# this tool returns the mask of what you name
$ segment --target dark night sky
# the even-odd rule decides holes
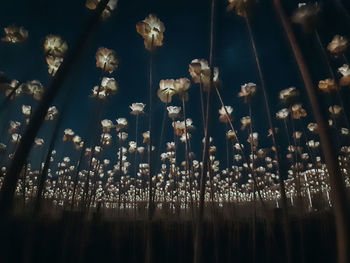
[[[95,66],[95,53],[98,47],[105,47],[115,50],[120,60],[119,69],[112,75],[119,83],[119,92],[106,101],[103,117],[114,121],[119,117],[126,117],[129,121],[129,138],[134,140],[134,118],[130,115],[128,106],[134,102],[143,102],[147,104],[149,54],[144,48],[142,38],[136,33],[135,24],[151,13],[156,14],[165,24],[164,46],[156,50],[154,69],[154,85],[157,89],[160,79],[189,77],[188,65],[193,58],[209,58],[209,36],[210,0],[165,1],[161,0],[146,1],[142,0],[132,1],[120,0],[114,15],[103,23],[93,41],[89,43],[83,58],[67,80],[63,91],[55,103],[60,110],[64,98],[71,99],[62,128],[71,128],[85,139],[88,129],[89,118],[92,108],[92,99],[88,97],[93,86],[99,84],[100,72]],[[37,79],[47,86],[49,78],[41,46],[47,34],[59,34],[72,47],[90,13],[84,6],[85,1],[60,0],[15,1],[3,0],[0,11],[0,28],[12,24],[23,26],[29,31],[29,39],[24,45],[12,45],[0,42],[0,68],[10,79],[17,79],[21,82]],[[217,0],[214,63],[220,68],[221,89],[225,104],[233,106],[236,128],[240,126],[240,117],[248,115],[248,109],[237,96],[241,84],[252,82],[259,84],[255,61],[250,44],[248,33],[243,19],[231,13],[226,12],[226,0]],[[304,94],[301,80],[292,55],[278,19],[270,0],[260,0],[252,18],[252,27],[261,61],[273,112],[281,108],[278,98],[279,90],[295,85]],[[324,12],[321,16],[320,34],[325,46],[335,34],[344,34],[349,37],[345,19],[330,1],[324,1]],[[315,81],[329,77],[314,39],[302,33],[299,27],[294,26]],[[195,148],[198,154],[202,135],[200,119],[199,88],[192,85],[188,105],[188,116],[192,118],[197,129],[193,135]],[[260,135],[262,148],[270,145],[265,137],[268,127],[261,93],[258,93],[253,103],[253,116],[256,128]],[[7,112],[1,118],[1,126],[10,119],[21,120],[19,105],[33,103],[32,98],[21,97],[16,99]],[[220,159],[224,159],[224,125],[215,120],[214,143],[223,150],[219,154]],[[157,99],[155,107],[158,128],[160,124],[164,104]],[[53,125],[45,123],[39,136],[47,140]],[[285,0],[288,12],[297,7],[297,1]],[[110,150],[114,154],[108,157],[115,161],[116,146]],[[146,120],[144,116],[141,132],[146,131]],[[242,142],[247,140],[247,133],[240,133]],[[309,110],[306,98],[302,96],[301,100]],[[64,151],[73,152],[72,147],[66,145]],[[214,110],[219,109],[219,103],[215,101]],[[172,137],[167,129],[167,142]],[[342,61],[333,63],[337,67],[342,65]],[[173,104],[180,105],[180,101],[175,100]],[[62,145],[56,149],[63,152]]]

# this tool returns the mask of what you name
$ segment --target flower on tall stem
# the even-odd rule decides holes
[[[249,103],[253,96],[256,94],[257,88],[256,84],[252,83],[246,83],[248,84],[241,85],[241,90],[238,94],[238,97],[243,97],[245,103]]]
[[[320,10],[320,8],[317,2],[315,3],[299,3],[297,10],[294,13],[292,17],[292,21],[295,23],[302,25],[305,31],[310,31],[314,29],[316,25],[317,21],[317,16]]]
[[[245,130],[245,128],[251,125],[251,118],[248,116],[244,116],[246,117],[242,117],[241,120],[241,125],[242,123],[241,129],[244,130]]]
[[[146,105],[143,103],[132,103],[132,105],[128,107],[132,110],[131,111],[130,114],[135,115],[136,115],[144,114],[144,109]]]
[[[45,117],[45,120],[51,120],[49,121],[55,120],[58,115],[58,111],[56,107],[55,106],[51,106],[51,108],[50,106]]]
[[[176,79],[174,82],[175,93],[179,96],[181,100],[187,101],[188,99],[188,91],[190,87],[190,80],[187,78],[179,78],[181,79]]]
[[[341,107],[338,105],[333,105],[329,107],[329,112],[334,116],[335,116],[339,115],[342,111],[342,107]]]
[[[350,68],[348,64],[344,64],[343,66],[338,68],[338,72],[340,72],[342,76],[340,80],[339,81],[339,85],[343,87],[344,86],[350,86]]]
[[[75,134],[73,130],[68,128],[69,129],[65,129],[64,132],[63,141],[72,141]]]
[[[167,79],[165,80],[161,80],[159,84],[159,88],[157,92],[157,94],[160,100],[164,103],[170,103],[172,100],[172,96],[176,93],[174,84],[176,80],[172,79]]]
[[[290,87],[281,91],[280,91],[279,95],[279,99],[286,105],[288,105],[292,103],[296,98],[299,94],[299,93],[295,87]]]
[[[103,133],[109,133],[112,128],[114,128],[114,125],[112,121],[108,119],[105,119],[101,121],[101,124]]]
[[[344,53],[348,47],[348,41],[346,37],[338,35],[335,35],[331,42],[328,44],[327,48],[330,53],[336,57]]]
[[[50,56],[59,57],[63,57],[66,52],[68,48],[67,42],[63,40],[60,36],[56,35],[47,35],[44,42],[44,51],[46,55]]]
[[[282,120],[286,119],[289,115],[289,110],[287,108],[283,108],[285,109],[282,109],[276,113],[276,118]]]
[[[219,120],[219,121],[224,123],[228,123],[233,120],[233,115],[232,117],[233,109],[231,106],[225,106],[225,109],[223,105],[219,110],[219,115],[220,113]]]
[[[177,106],[168,106],[167,109],[169,118],[173,120],[179,117],[179,115],[181,111],[181,107]]]
[[[95,59],[96,57],[96,67],[101,69],[104,71],[102,72],[107,72],[111,74],[115,71],[118,66],[119,62],[114,51],[113,50],[102,47],[101,47],[97,50],[96,54]]]
[[[302,104],[297,103],[299,104],[294,104],[291,109],[292,118],[295,119],[300,119],[307,116],[307,113],[305,109],[303,107],[302,109]]]
[[[152,14],[151,14],[143,20],[137,23],[136,25],[136,29],[139,34],[143,37],[144,41],[145,48],[150,51],[152,51],[157,47],[159,47],[163,45],[164,34],[165,28],[164,24],[161,22],[159,18]]]
[[[5,35],[2,39],[1,37],[1,41],[5,42],[14,43],[22,43],[26,41],[28,37],[28,31],[23,27],[19,27],[14,25],[10,25],[10,26],[4,28],[5,34]]]
[[[117,131],[121,131],[127,129],[128,125],[128,122],[126,118],[119,118],[115,121],[117,122],[116,127]]]
[[[195,59],[193,60],[192,60],[189,66],[189,72],[195,84],[196,83],[200,83],[203,87],[204,91],[208,91],[210,89],[211,83],[210,85],[211,79],[211,71],[207,60],[201,59]],[[219,83],[219,70],[216,66],[214,69],[213,76],[213,83],[216,87]]]
[[[323,80],[320,80],[318,86],[318,87],[321,91],[329,93],[330,92],[336,91],[337,89],[337,87],[336,83],[334,79],[327,79]]]
[[[111,15],[112,11],[116,9],[118,0],[109,0],[107,5],[105,9],[103,10],[102,14],[102,18],[105,19],[109,18]],[[100,0],[87,0],[85,4],[86,7],[91,10],[95,10],[100,2],[102,1]]]

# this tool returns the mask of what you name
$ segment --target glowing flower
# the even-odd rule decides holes
[[[256,2],[256,0],[228,0],[229,4],[227,8],[227,11],[234,11],[237,15],[245,17],[247,17],[248,14],[250,9],[251,9]]]
[[[10,135],[11,134],[12,134],[18,131],[21,125],[21,123],[19,122],[14,121],[10,121],[10,127],[8,131]]]
[[[315,26],[317,21],[317,15],[320,10],[319,5],[316,3],[309,4],[303,3],[299,3],[298,9],[295,11],[292,17],[292,20],[294,23],[301,24],[305,30],[309,31],[313,29],[314,29]]]
[[[253,134],[249,134],[249,136],[247,140],[247,143],[248,141],[251,145],[252,144],[257,147],[258,145],[258,133],[254,132]]]
[[[73,138],[73,140],[72,140],[74,144],[76,149],[78,150],[82,148],[84,144],[84,142],[83,142],[81,137],[77,135],[76,134]]]
[[[146,49],[150,51],[151,51],[157,47],[162,46],[163,44],[164,33],[165,29],[164,25],[155,15],[151,14],[143,20],[136,24],[136,29],[139,34],[144,38],[144,44]]]
[[[131,104],[133,105],[129,106],[131,110],[130,114],[135,115],[144,114],[144,111],[143,111],[146,105],[142,103],[133,103]]]
[[[45,120],[53,120],[57,117],[58,113],[58,111],[56,107],[55,106],[51,106],[51,108],[50,106],[45,117]]]
[[[320,143],[317,141],[311,140],[307,142],[306,141],[307,146],[311,148],[315,148],[319,147]]]
[[[117,4],[117,0],[109,0],[109,1],[106,7],[103,11],[102,14],[102,18],[105,19],[111,16],[112,11],[116,8]],[[85,4],[86,7],[91,10],[95,10],[100,2],[102,1],[100,0],[87,0]]]
[[[307,115],[306,110],[302,108],[302,104],[294,104],[292,107],[292,118],[295,119],[301,119],[302,117],[306,117]]]
[[[344,64],[343,66],[338,68],[338,73],[339,71],[342,75],[342,77],[339,81],[339,85],[342,86],[350,86],[350,68],[348,64]]]
[[[211,71],[207,61],[203,59],[196,59],[192,60],[189,66],[189,72],[191,76],[193,79],[194,83],[200,83],[202,84],[205,91],[208,91],[210,87],[211,83]],[[216,66],[214,69],[213,78],[214,85],[217,85],[219,82],[219,70]]]
[[[231,106],[225,106],[225,109],[224,106],[222,106],[219,110],[220,117],[219,118],[220,122],[226,123],[230,123],[228,122],[233,119],[232,115],[233,109]],[[225,110],[226,108],[226,112]]]
[[[135,141],[130,141],[129,144],[129,151],[128,149],[129,153],[134,153],[137,148],[137,145]]]
[[[341,113],[342,109],[343,108],[337,105],[334,105],[329,107],[329,112],[333,115],[339,115]]]
[[[168,106],[167,109],[169,118],[174,120],[176,118],[179,116],[181,109],[181,107],[175,106]]]
[[[176,80],[172,79],[167,79],[165,80],[161,80],[159,84],[159,89],[157,92],[157,94],[160,100],[164,103],[170,103],[172,100],[172,96],[176,93],[174,84]]]
[[[229,129],[226,133],[226,139],[229,140],[235,141],[237,140],[236,133],[234,131],[230,130]]]
[[[341,134],[344,135],[350,135],[350,130],[347,128],[341,128]]]
[[[318,127],[319,126],[315,123],[309,123],[307,127],[309,131],[314,132],[316,132]]]
[[[293,134],[293,137],[297,140],[301,138],[302,134],[303,133],[299,131],[295,131]]]
[[[97,50],[95,58],[96,58],[96,67],[101,69],[105,72],[109,72],[110,74],[114,72],[118,66],[118,60],[114,51],[106,48],[105,48],[102,47]]]
[[[101,139],[100,141],[103,146],[109,146],[111,144],[112,140],[112,135],[108,133],[102,133],[101,135]]]
[[[126,118],[119,118],[116,120],[117,124],[116,127],[117,131],[125,130],[128,126],[128,122]]]
[[[32,95],[34,99],[39,100],[40,100],[44,92],[44,88],[41,83],[37,80],[32,80],[34,81],[29,81],[25,83],[23,83],[18,87],[20,93]]]
[[[246,83],[248,84],[241,85],[241,92],[238,93],[238,97],[244,97],[245,102],[251,101],[249,100],[255,95],[257,88],[256,84],[252,83]]]
[[[5,28],[4,27],[5,34],[5,38],[4,36],[1,40],[4,42],[19,43],[25,42],[27,40],[28,36],[28,31],[23,27],[18,27],[14,25],[12,25]]]
[[[334,79],[327,79],[323,80],[319,81],[319,82],[318,86],[321,91],[327,92],[331,92],[336,90],[337,88],[336,84]]]
[[[333,55],[337,56],[342,53],[345,52],[348,46],[348,42],[347,38],[339,35],[335,35],[331,42],[329,43],[327,48],[329,52]]]
[[[21,135],[17,133],[15,133],[11,135],[11,142],[14,143],[18,144],[19,143],[21,139]]]
[[[43,145],[44,144],[44,140],[41,138],[36,138],[34,142],[35,146],[39,147]]]
[[[68,48],[68,46],[67,44],[60,36],[56,35],[48,35],[45,39],[44,46],[44,50],[45,54],[50,55],[56,57],[63,57],[66,52]]]
[[[22,113],[26,116],[30,116],[31,114],[31,106],[29,105],[22,105]]]
[[[248,116],[244,116],[246,117],[242,117],[241,120],[242,127],[240,128],[243,130],[248,126],[251,124],[251,118]]]
[[[111,95],[116,93],[117,91],[117,83],[115,79],[113,78],[104,77],[102,80],[101,85],[104,89],[105,90],[107,95]]]
[[[64,132],[63,141],[72,141],[74,136],[74,131],[71,129],[65,129]]]
[[[110,131],[114,126],[113,122],[111,120],[105,119],[101,121],[102,131],[105,133],[110,132]]]
[[[176,79],[174,82],[175,93],[186,100],[188,99],[188,94],[187,92],[190,87],[190,80],[187,78],[179,78],[181,79]]]
[[[296,98],[299,94],[295,87],[291,87],[280,91],[279,96],[280,100],[284,103],[287,104],[292,100]]]
[[[106,91],[102,88],[100,86],[96,86],[92,89],[92,93],[91,97],[101,99],[105,99],[107,96]]]
[[[186,120],[186,127],[185,125],[185,121],[177,121],[172,123],[172,125],[175,131],[175,134],[178,136],[182,136],[186,131],[188,132],[193,130],[194,128],[193,124],[192,123],[192,119],[188,118]]]
[[[276,113],[276,118],[279,119],[286,119],[289,115],[289,110],[287,108],[283,108],[285,109],[282,109]]]
[[[142,134],[143,138],[143,143],[148,143],[146,144],[150,143],[150,133],[151,132],[147,131]]]
[[[48,66],[48,71],[50,75],[54,76],[59,68],[63,61],[63,59],[62,57],[58,57],[50,55],[46,57],[46,62]]]

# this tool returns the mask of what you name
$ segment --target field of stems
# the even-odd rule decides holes
[[[160,79],[157,73],[159,60],[158,52],[167,45],[167,31],[172,32],[160,18],[162,13],[147,15],[144,19],[136,16],[137,49],[143,49],[145,58],[144,72],[147,76],[147,95],[142,101],[129,103],[126,97],[113,104],[113,113],[128,109],[129,117],[106,118],[107,104],[125,88],[117,80],[124,62],[114,49],[101,46],[94,50],[97,78],[90,85],[89,103],[91,111],[77,130],[66,124],[65,117],[83,110],[72,102],[75,87],[64,88],[86,56],[89,46],[118,11],[119,7],[124,11],[123,0],[85,0],[88,16],[72,41],[66,41],[64,36],[53,34],[45,35],[42,48],[47,66],[47,83],[37,80],[20,81],[9,76],[16,75],[0,63],[0,137],[0,262],[218,262],[350,262],[350,122],[350,67],[348,63],[350,26],[349,3],[341,0],[299,3],[291,0],[268,0],[268,4],[253,0],[206,0],[202,4],[208,18],[202,26],[207,28],[208,49],[205,58],[194,58],[185,65],[188,74]],[[221,77],[227,73],[220,63],[218,36],[224,32],[220,18],[223,14],[232,16],[245,32],[245,49],[249,51],[254,70],[252,79],[234,88]],[[290,60],[274,66],[282,68],[290,64],[296,69],[295,84],[287,82],[276,88],[269,84],[270,75],[266,73],[266,56],[257,42],[255,13],[267,6],[273,14]],[[12,25],[4,26],[0,44],[0,59],[4,50],[22,49],[32,34],[24,26]],[[279,44],[268,42],[270,50],[277,49]],[[312,48],[318,62],[307,51]],[[127,78],[138,78],[133,71]]]

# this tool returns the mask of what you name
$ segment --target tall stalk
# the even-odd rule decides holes
[[[209,117],[211,110],[212,95],[211,93],[214,87],[214,68],[213,64],[214,34],[214,26],[215,4],[215,0],[211,0],[211,7],[210,30],[210,47],[209,56],[210,78],[210,85],[209,89],[207,93],[207,101],[206,116],[204,136],[204,141],[203,150],[201,175],[200,182],[200,193],[199,212],[197,221],[195,237],[194,246],[194,263],[198,263],[202,262],[202,247],[203,223],[204,206],[205,188],[205,184],[207,173],[210,168],[209,159],[209,141],[210,131],[207,130],[211,127],[211,118]]]
[[[47,112],[57,94],[61,88],[62,85],[75,63],[81,56],[87,44],[98,27],[101,21],[101,15],[110,0],[101,0],[96,9],[84,28],[77,41],[75,46],[70,50],[59,68],[48,89],[45,93],[36,111],[32,117],[27,130],[21,141],[21,142],[15,154],[12,162],[4,179],[0,194],[0,210],[3,215],[8,215],[12,209],[14,194],[19,174],[22,169],[23,165],[29,154],[31,147],[38,132],[43,122]]]
[[[325,116],[323,116],[316,92],[314,88],[312,79],[303,57],[289,21],[281,5],[280,0],[274,0],[274,4],[278,15],[281,20],[283,28],[285,32],[299,68],[312,108],[314,116],[318,125],[318,131],[329,175],[331,189],[331,193],[334,204],[334,210],[336,226],[338,258],[338,263],[345,263],[350,261],[350,228],[349,224],[350,220],[348,199],[346,192],[345,183],[342,177],[336,153],[333,146],[333,140]]]

